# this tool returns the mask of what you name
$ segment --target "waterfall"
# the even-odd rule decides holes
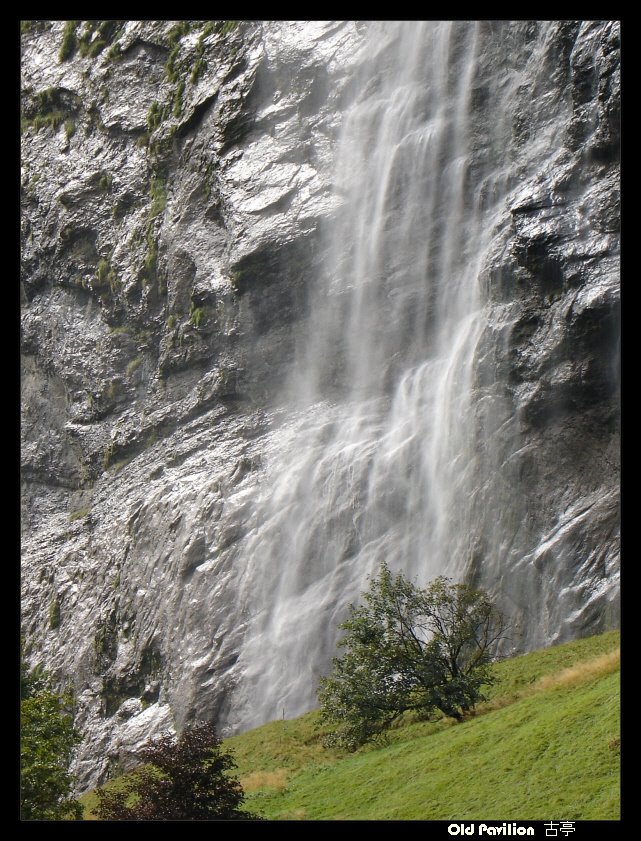
[[[97,21],[80,22],[76,53],[57,59],[71,21],[24,21],[21,30],[21,628],[27,660],[73,690],[83,740],[75,764],[82,787],[92,788],[129,762],[148,737],[211,720],[225,736],[317,707],[318,680],[330,671],[344,621],[383,561],[421,587],[441,574],[486,590],[513,628],[498,655],[526,652],[615,628],[619,620],[620,497],[620,21],[247,21],[212,27],[209,21],[123,21],[109,36],[112,46],[88,60],[80,43]],[[172,43],[171,80],[164,45]]]
[[[322,275],[314,280],[308,319],[300,333],[295,361],[282,404],[287,406],[269,464],[254,527],[245,549],[247,564],[240,595],[247,620],[246,640],[238,665],[244,675],[232,708],[245,727],[284,715],[290,717],[314,706],[317,682],[336,650],[337,626],[382,560],[422,585],[441,573],[459,580],[469,572],[477,549],[473,520],[482,510],[491,519],[498,501],[484,497],[485,475],[494,463],[484,448],[489,429],[511,424],[497,397],[492,397],[492,362],[481,362],[476,349],[487,322],[479,281],[495,227],[500,224],[510,180],[513,97],[521,82],[522,69],[512,43],[513,30],[503,24],[411,21],[370,24],[336,149],[334,185],[341,205],[326,236]],[[494,563],[501,566],[501,538],[496,533]],[[531,52],[540,47],[541,34],[525,48]],[[554,141],[541,135],[541,145]]]

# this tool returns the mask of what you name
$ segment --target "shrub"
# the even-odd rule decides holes
[[[221,743],[212,724],[201,724],[183,732],[178,739],[169,733],[149,742],[138,752],[142,765],[117,791],[98,788],[99,805],[95,811],[99,818],[107,820],[256,820],[258,816],[239,810],[245,797],[240,782],[227,773],[237,766],[231,755],[222,751]]]

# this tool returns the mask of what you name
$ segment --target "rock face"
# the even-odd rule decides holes
[[[617,23],[565,22],[551,26],[543,43],[542,57],[519,92],[520,101],[514,114],[515,142],[520,151],[514,173],[519,181],[507,199],[503,231],[497,233],[482,277],[489,304],[485,354],[495,359],[507,399],[506,410],[514,417],[513,433],[489,448],[493,461],[484,468],[505,506],[496,506],[494,546],[507,538],[518,548],[503,571],[491,561],[476,573],[482,581],[500,580],[499,589],[521,618],[521,644],[531,647],[577,635],[597,632],[617,620],[619,535],[619,401],[618,347],[620,323],[619,284],[619,76]],[[543,129],[541,142],[533,142],[529,129],[557,121],[552,138]]]
[[[278,486],[270,465],[287,460],[309,408],[292,411],[287,399],[288,372],[314,320],[330,228],[343,200],[332,184],[337,138],[365,53],[370,27],[355,22],[80,22],[65,56],[65,22],[26,22],[22,36],[22,445],[23,633],[30,656],[77,693],[78,725],[85,734],[76,769],[82,786],[91,786],[130,761],[131,751],[153,733],[207,718],[234,729],[280,714],[281,695],[266,700],[252,682],[252,670],[273,669],[269,635],[250,662],[246,646],[257,614],[256,590],[273,593],[263,538]],[[478,275],[483,317],[475,349],[475,490],[469,493],[470,540],[463,573],[495,593],[521,633],[514,645],[526,649],[615,625],[618,593],[619,47],[617,22],[481,24],[474,33],[480,58],[471,79],[471,180],[489,134],[485,69],[509,48],[520,62],[511,115],[509,176]],[[352,583],[323,604],[323,621],[330,629],[314,651],[298,650],[309,686],[288,696],[287,716],[313,705],[314,678],[328,667],[344,605],[355,596]],[[361,500],[348,494],[323,514],[341,557],[358,558],[354,526]],[[324,580],[307,569],[305,587],[309,590]],[[287,603],[273,590],[275,614]]]

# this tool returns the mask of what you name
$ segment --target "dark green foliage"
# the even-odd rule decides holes
[[[137,371],[140,366],[144,361],[144,358],[141,354],[128,363],[126,371],[129,378]]]
[[[120,31],[123,23],[121,20],[87,20],[81,34],[77,40],[78,50],[83,57],[95,58],[108,46],[112,43]],[[108,57],[111,59],[117,55],[112,52],[113,48],[109,52]]]
[[[178,78],[178,69],[176,65],[177,58],[180,51],[180,47],[177,43],[170,52],[165,66],[165,70],[167,78],[170,82],[175,82]]]
[[[153,234],[148,234],[147,240],[148,248],[144,263],[147,277],[151,280],[156,275],[157,265],[158,249],[156,240]]]
[[[177,22],[174,26],[172,26],[168,33],[168,38],[170,46],[174,46],[179,42],[181,38],[188,34],[191,28],[191,23],[187,20],[182,20]]]
[[[63,33],[63,37],[60,49],[58,55],[59,62],[64,62],[72,57],[75,51],[77,46],[76,29],[80,21],[72,21],[66,21]]]
[[[90,41],[99,22],[95,20],[87,20],[77,40],[78,42],[78,49],[81,56],[85,57],[89,54],[91,45]]]
[[[157,101],[154,101],[150,107],[147,116],[147,123],[148,133],[151,134],[155,129],[159,127],[162,121],[166,115],[164,110]]]
[[[107,58],[110,60],[115,61],[122,59],[123,55],[122,49],[119,43],[114,43],[110,48],[107,54]]]
[[[442,576],[422,590],[400,575],[394,576],[384,563],[378,576],[371,581],[362,606],[351,606],[348,620],[340,626],[347,633],[339,644],[347,650],[342,657],[333,659],[333,675],[322,679],[319,694],[323,720],[338,726],[327,742],[353,748],[379,735],[404,713],[411,711],[426,719],[438,711],[459,720],[484,698],[480,688],[494,681],[490,669],[492,645],[505,636],[506,622],[486,594],[463,584],[455,584]]]
[[[256,816],[239,809],[245,797],[239,781],[227,773],[237,766],[231,755],[223,752],[214,727],[209,724],[200,724],[185,732],[177,739],[169,733],[149,742],[138,754],[143,765],[117,790],[97,789],[99,804],[94,813],[103,820],[207,820],[256,820]]]
[[[212,21],[208,21],[199,36],[195,49],[196,59],[192,68],[192,72],[190,78],[191,84],[195,84],[207,67],[207,63],[204,57],[205,49],[204,41],[214,30],[214,25]]]
[[[100,287],[106,285],[109,268],[109,261],[103,258],[99,262],[97,267],[96,274],[97,285]]]
[[[166,78],[171,82],[177,82],[179,75],[177,61],[180,50],[180,39],[190,31],[190,22],[185,20],[177,23],[169,30],[168,36],[169,44],[171,48],[165,67]]]
[[[205,307],[196,307],[192,301],[190,312],[190,320],[193,325],[198,329],[205,313]]]
[[[102,257],[97,266],[95,283],[94,285],[97,290],[106,290],[108,287],[112,294],[116,294],[121,288],[121,282],[115,270],[111,265],[110,261]]]
[[[220,34],[225,35],[233,31],[238,25],[241,21],[231,20],[227,20],[218,22],[218,30]]]
[[[164,178],[157,174],[152,175],[150,190],[150,195],[152,202],[150,212],[150,219],[154,219],[165,210],[167,201],[166,184]]]
[[[27,34],[41,32],[50,29],[52,25],[51,21],[43,20],[22,20],[20,23],[21,34]]]
[[[78,520],[83,519],[88,516],[90,512],[90,508],[81,508],[83,509],[78,509],[70,513],[69,518],[69,522],[75,522]]]
[[[99,622],[93,642],[95,660],[96,668],[100,671],[106,671],[116,658],[118,643],[118,620],[117,613],[114,611]]]
[[[144,261],[144,266],[142,274],[142,280],[145,285],[151,284],[157,280],[158,270],[158,244],[151,221],[147,227],[146,240],[147,249]]]
[[[37,669],[30,673],[25,663],[21,661],[20,743],[21,773],[21,819],[26,820],[61,820],[82,818],[82,807],[72,796],[74,780],[68,769],[76,746],[80,740],[80,736],[73,726],[70,695],[59,696],[50,689],[47,678],[41,670]]]
[[[192,70],[190,77],[190,83],[195,84],[198,80],[207,67],[206,61],[202,55],[198,55],[193,65]]]
[[[61,610],[59,597],[56,594],[50,602],[49,611],[49,626],[53,631],[59,627],[61,620]]]
[[[34,98],[34,102],[37,113],[46,113],[53,110],[57,106],[57,102],[54,88],[47,88],[37,93]]]
[[[99,22],[98,31],[99,38],[107,43],[111,43],[120,32],[124,21],[122,20],[103,20]]]
[[[39,92],[34,96],[32,104],[28,107],[26,115],[23,116],[21,122],[21,129],[24,130],[29,127],[33,127],[36,132],[42,129],[50,126],[56,129],[64,122],[66,116],[62,108],[56,91],[52,87]]]
[[[87,48],[87,55],[93,58],[100,54],[107,45],[106,41],[99,39],[92,42]]]
[[[63,122],[65,118],[63,113],[59,112],[52,112],[44,115],[37,115],[30,124],[31,124],[36,132],[37,132],[44,128],[51,127],[57,129]]]
[[[98,185],[101,190],[107,192],[111,190],[113,178],[109,173],[102,173]]]
[[[185,83],[184,80],[180,79],[174,93],[173,104],[173,113],[172,111],[174,117],[180,117],[182,110],[182,99],[185,87]]]

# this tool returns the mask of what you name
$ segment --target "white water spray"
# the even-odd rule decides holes
[[[328,237],[324,276],[317,281],[285,402],[290,407],[269,466],[256,525],[246,546],[247,567],[241,592],[248,622],[246,642],[237,665],[244,675],[232,708],[245,727],[284,715],[290,717],[314,706],[318,678],[335,652],[338,624],[382,560],[422,584],[439,574],[462,578],[473,552],[468,524],[473,496],[481,492],[476,461],[479,435],[475,351],[485,323],[478,278],[506,187],[505,149],[509,146],[511,92],[519,75],[507,62],[489,70],[482,60],[478,24],[437,22],[388,23],[371,25],[336,155],[335,188],[344,201]],[[482,82],[485,93],[486,134],[479,138],[472,98]]]

